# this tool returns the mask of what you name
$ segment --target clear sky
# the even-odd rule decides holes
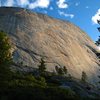
[[[31,10],[34,11],[46,14],[53,17],[65,20],[69,20],[70,21],[81,28],[84,31],[91,37],[93,41],[97,40],[97,39],[100,34],[97,29],[98,26],[99,28],[99,26],[96,21],[98,19],[100,19],[99,14],[100,16],[100,0],[0,0],[0,6],[10,6],[17,7],[15,6],[26,8]]]

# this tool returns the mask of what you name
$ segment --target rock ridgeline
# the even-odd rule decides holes
[[[92,40],[88,37],[86,33],[84,32],[79,28],[71,23],[67,21],[63,21],[49,17],[46,15],[41,14],[37,13],[34,13],[28,10],[20,8],[16,8],[10,7],[9,8],[5,7],[1,7],[0,10],[0,30],[7,32],[12,41],[14,49],[13,58],[16,63],[17,64],[23,62],[23,66],[24,65],[28,67],[22,67],[24,66],[18,67],[19,68],[15,67],[17,69],[24,70],[31,69],[32,67],[36,68],[39,63],[41,58],[43,58],[46,62],[48,71],[54,71],[56,65],[60,67],[65,66],[67,67],[69,73],[77,78],[81,78],[82,71],[86,72],[88,79],[92,82],[94,82],[98,80],[99,70],[99,66],[100,64],[98,59],[96,55],[97,50],[95,45]]]

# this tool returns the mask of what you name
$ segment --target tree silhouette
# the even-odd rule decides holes
[[[40,65],[38,67],[40,75],[41,74],[43,74],[44,73],[46,69],[46,65],[44,60],[45,59],[41,58]]]
[[[85,83],[87,80],[87,76],[85,72],[83,70],[82,74],[81,81]]]
[[[63,70],[64,74],[67,74],[68,72],[67,68],[65,67],[67,66],[63,66]]]
[[[98,39],[95,43],[98,47],[99,45],[100,47],[100,35]]]
[[[95,43],[98,47],[99,45],[100,47],[100,35],[98,39]],[[97,20],[97,22],[100,26],[100,20]],[[100,33],[100,27],[97,28]],[[100,16],[100,15],[99,14],[99,16]]]
[[[55,65],[55,69],[58,75],[64,75],[64,69],[60,67],[56,66]]]
[[[55,69],[58,74],[59,71],[59,67],[57,66],[55,66]]]

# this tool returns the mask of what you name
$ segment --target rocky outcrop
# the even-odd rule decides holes
[[[15,49],[13,54],[14,62],[19,63],[23,62],[23,65],[28,66],[25,69],[33,67],[36,68],[39,63],[40,59],[43,58],[46,62],[47,66],[47,70],[52,71],[54,71],[56,65],[60,67],[62,66],[66,66],[68,70],[69,73],[77,78],[81,78],[82,71],[86,72],[88,76],[89,81],[94,82],[98,80],[99,70],[99,66],[100,64],[95,52],[97,52],[96,47],[92,40],[88,37],[86,33],[84,32],[78,27],[67,21],[63,21],[52,18],[42,14],[36,13],[34,13],[28,10],[19,8],[7,8],[1,7],[0,10],[0,30],[7,32],[13,43]],[[21,68],[24,69],[24,68],[25,67]]]

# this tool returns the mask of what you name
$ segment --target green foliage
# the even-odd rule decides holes
[[[24,80],[25,79],[29,81],[34,81],[32,82],[36,81],[35,77],[31,74],[24,76]]]
[[[46,82],[44,78],[42,77],[35,77],[31,74],[19,74],[18,76],[18,73],[16,73],[13,75],[13,79],[10,81],[9,82],[9,86],[12,87],[20,87],[18,86],[23,87],[32,87],[36,86],[41,87],[45,87],[46,86]]]
[[[35,79],[37,79],[39,84],[40,84],[44,87],[45,86],[47,86],[46,79],[43,77],[40,76]]]
[[[98,47],[99,45],[100,47],[100,35],[98,39],[95,43]],[[100,52],[96,54],[100,60]],[[97,22],[100,26],[100,20],[97,20]],[[97,28],[100,33],[100,27]],[[100,79],[100,76],[98,76],[99,77]],[[100,82],[99,81],[99,83],[100,83]]]
[[[46,89],[48,94],[49,100],[53,100],[51,99],[56,100],[56,99],[59,100],[68,100],[66,99],[70,100],[68,99],[73,100],[74,100],[75,97],[77,100],[77,97],[75,93],[73,93],[75,92],[70,89],[66,89],[57,87],[50,87]],[[51,94],[52,96],[53,97],[50,96]]]
[[[79,98],[79,97],[72,89],[68,88],[64,89],[60,87],[62,81],[59,80],[59,77],[56,81],[55,78],[53,82],[52,77],[56,76],[55,74],[55,73],[51,75],[50,73],[46,73],[46,66],[45,62],[43,58],[41,58],[40,65],[38,67],[40,76],[36,76],[28,73],[22,73],[20,72],[14,73],[10,71],[11,61],[12,63],[11,52],[10,53],[11,48],[10,41],[6,34],[7,33],[5,33],[1,31],[0,34],[0,100],[70,100],[78,100]],[[57,76],[61,76],[60,80],[62,77],[63,79],[63,75],[67,75],[67,73],[70,80],[72,75],[68,74],[67,68],[64,66],[59,68],[57,65],[55,68],[58,74]],[[82,75],[82,79],[81,77],[82,82],[86,82],[87,78],[87,76],[85,72],[83,70]],[[21,62],[20,65],[23,66],[23,62]],[[100,38],[98,41],[100,42]]]
[[[0,87],[0,100],[85,100],[80,98],[82,97],[80,97],[76,92],[75,93],[73,89],[69,88],[59,87],[62,85],[57,83],[53,84],[54,83],[50,77],[48,82],[46,78],[45,77],[37,76],[33,75],[29,73],[16,72],[15,74],[14,72],[12,79],[6,82],[6,87],[4,86],[5,87]],[[57,79],[57,76],[56,79],[62,82],[64,82],[64,78],[63,81],[59,80],[63,78],[63,76],[56,75],[59,77],[62,77]],[[52,85],[48,85],[50,82],[51,80]],[[67,78],[65,78],[65,81],[67,81]],[[48,76],[51,77],[56,77],[54,76]]]
[[[76,100],[78,99],[76,94],[71,90],[67,89],[63,89],[56,87],[42,88],[44,87],[33,87],[35,88],[26,87],[22,88],[24,87],[16,87],[14,88],[8,88],[5,90],[0,90],[0,96],[1,94],[0,99],[1,100],[6,100],[4,99],[9,100]]]
[[[8,83],[12,78],[13,73],[11,71],[9,68],[9,64],[8,66],[6,65],[7,66],[3,65],[0,65],[0,87],[7,85]]]
[[[11,47],[9,38],[7,37],[6,32],[5,34],[2,30],[0,33],[0,64],[5,64],[10,62],[11,60],[11,52],[10,51]]]
[[[85,83],[87,80],[87,76],[85,72],[83,70],[82,74],[81,81]]]
[[[61,82],[68,81],[63,79],[64,78],[63,75],[68,74],[67,70],[65,66],[59,68],[58,66],[55,67],[56,71],[58,74],[57,76],[55,73],[53,74],[46,72],[46,66],[45,62],[43,58],[41,58],[40,65],[38,67],[40,76],[36,76],[28,73],[16,72],[14,73],[10,71],[10,68],[12,60],[10,51],[11,47],[9,40],[9,39],[4,32],[0,32],[0,100],[65,100],[69,99],[74,100],[79,99],[78,95],[71,89],[69,88],[64,89],[59,86],[61,86]],[[81,77],[82,82],[86,82],[87,78],[87,76],[85,72],[82,72],[82,79]],[[22,67],[23,63],[23,62],[21,62],[20,64]],[[52,78],[56,76],[56,79],[54,78],[54,82]],[[71,76],[69,73],[69,77],[71,80]],[[58,80],[57,78],[58,75]],[[63,81],[60,80],[62,79]],[[61,79],[60,77],[61,75]]]
[[[12,75],[12,72],[10,70],[11,63],[12,61],[10,49],[11,49],[10,41],[6,34],[6,32],[5,34],[2,30],[0,33],[0,88],[1,86],[5,86],[5,85],[9,83],[7,82],[11,79]]]
[[[45,70],[46,70],[46,66],[45,62],[43,58],[41,58],[40,65],[38,66],[39,72],[41,75],[44,74]]]

